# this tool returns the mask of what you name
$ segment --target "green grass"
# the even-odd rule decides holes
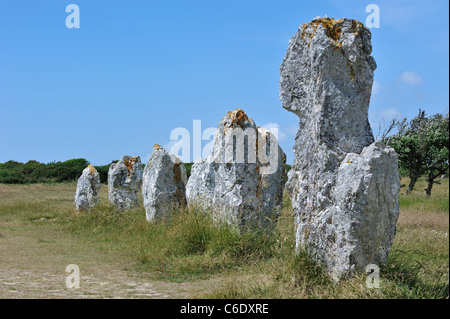
[[[119,250],[127,250],[136,260],[136,266],[139,270],[155,272],[159,277],[177,281],[182,280],[204,278],[212,274],[267,259],[273,255],[276,236],[271,236],[261,233],[245,232],[241,234],[233,228],[226,225],[218,225],[213,222],[209,214],[195,210],[178,212],[171,218],[170,222],[161,222],[156,224],[148,223],[145,219],[145,212],[141,209],[132,210],[125,213],[118,212],[108,205],[100,205],[90,212],[77,215],[73,214],[67,215],[65,223],[70,231],[91,240],[101,241],[103,249],[110,251]]]
[[[0,203],[0,217],[4,220],[18,216],[36,228],[42,218],[61,226],[64,231],[93,243],[104,253],[120,252],[132,260],[134,266],[129,270],[149,273],[156,279],[179,282],[217,278],[212,291],[196,297],[217,298],[449,298],[449,247],[448,178],[440,185],[436,185],[430,198],[426,197],[423,190],[425,182],[420,180],[415,191],[409,195],[403,194],[406,190],[402,188],[400,198],[401,212],[397,227],[397,234],[386,267],[381,269],[381,289],[367,289],[365,283],[367,275],[363,274],[335,284],[305,253],[294,254],[295,245],[293,215],[289,199],[285,196],[285,205],[274,232],[270,234],[246,232],[240,234],[231,226],[214,224],[207,212],[195,210],[177,212],[169,222],[154,224],[146,222],[143,208],[135,209],[124,213],[118,212],[109,205],[106,198],[106,187],[102,188],[100,205],[90,212],[76,214],[72,201],[58,199],[58,186],[42,186],[46,192],[48,187],[53,187],[55,201],[48,202],[24,193],[26,200],[10,199]],[[65,185],[64,192],[70,191]],[[402,183],[408,182],[405,178]]]

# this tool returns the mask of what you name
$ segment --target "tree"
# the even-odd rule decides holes
[[[449,115],[444,116],[440,114],[433,115],[425,121],[419,130],[418,137],[420,148],[424,160],[424,164],[426,168],[426,174],[428,186],[425,190],[427,195],[430,196],[433,185],[438,177],[448,173],[449,165]]]
[[[398,132],[387,140],[388,145],[394,148],[398,155],[399,159],[399,166],[409,172],[410,182],[407,189],[407,194],[409,194],[414,188],[417,181],[425,172],[425,168],[419,144],[418,131],[425,119],[425,111],[419,110],[419,114],[414,119],[409,122],[405,119],[398,123]]]
[[[437,177],[444,174],[448,173],[449,161],[449,152],[448,148],[449,140],[449,115],[436,114],[427,118],[425,111],[419,109],[419,114],[409,122],[405,119],[397,123],[398,131],[394,136],[385,137],[386,143],[395,149],[399,157],[399,166],[409,172],[410,182],[408,186],[407,195],[413,190],[417,181],[421,176],[426,175],[428,184],[426,192],[430,196],[432,187]]]

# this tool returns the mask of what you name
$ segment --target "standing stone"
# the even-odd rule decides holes
[[[170,216],[175,210],[184,208],[186,204],[185,190],[187,181],[187,177],[184,165],[177,156],[168,152],[158,144],[155,144],[150,159],[144,168],[143,179],[143,185],[142,189],[147,221],[153,221],[168,220]]]
[[[190,177],[187,184],[186,193],[188,204],[212,211],[215,220],[236,226],[242,231],[247,229],[258,230],[272,229],[281,210],[283,189],[286,179],[285,165],[286,157],[273,134],[266,130],[258,127],[240,108],[232,112],[228,112],[221,121],[215,133],[212,154],[204,161],[198,161],[193,165]]]
[[[124,155],[119,162],[111,164],[108,173],[108,195],[110,203],[120,210],[128,210],[139,206],[138,195],[137,195],[140,190],[142,181],[142,165],[139,156],[132,157]]]
[[[299,116],[300,122],[294,148],[295,157],[287,185],[295,215],[297,249],[306,249],[319,263],[323,265],[335,280],[363,271],[368,264],[382,265],[386,262],[395,233],[399,212],[398,195],[400,184],[396,152],[380,143],[375,143],[368,119],[368,110],[376,63],[371,55],[371,32],[358,21],[347,19],[317,18],[309,23],[303,24],[291,40],[285,57],[280,69],[280,96],[284,108]]]
[[[78,211],[83,211],[91,209],[97,204],[98,204],[99,198],[98,196],[101,185],[100,177],[93,165],[90,165],[83,170],[82,174],[78,180],[76,192],[75,197],[75,206]]]

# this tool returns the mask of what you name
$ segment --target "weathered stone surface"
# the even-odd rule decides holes
[[[137,195],[140,190],[142,182],[142,172],[143,172],[140,156],[132,157],[124,155],[119,162],[111,164],[108,173],[108,195],[110,203],[120,210],[127,210],[139,206],[138,195]]]
[[[371,55],[371,35],[369,30],[356,20],[344,19],[316,18],[312,22],[301,25],[292,39],[280,69],[280,96],[284,108],[298,115],[300,122],[294,148],[295,157],[287,185],[295,215],[297,249],[304,248],[321,263],[336,280],[362,270],[370,263],[380,266],[385,262],[395,234],[395,226],[399,212],[398,200],[399,178],[396,155],[393,149],[375,142],[368,120],[368,109],[376,64]]]
[[[75,206],[78,211],[83,211],[88,210],[94,207],[98,203],[99,199],[98,195],[101,185],[100,177],[94,166],[90,165],[83,170],[82,174],[78,180],[76,192],[75,197]]]
[[[237,226],[242,231],[246,229],[258,230],[269,229],[274,225],[281,209],[283,188],[286,180],[285,164],[286,158],[274,135],[268,131],[258,127],[241,109],[230,112],[222,119],[214,136],[214,143],[211,155],[204,161],[199,161],[194,164],[187,185],[186,194],[189,205],[211,210],[216,220]]]
[[[187,181],[187,177],[184,165],[177,156],[168,152],[158,144],[154,145],[151,157],[144,169],[143,178],[143,185],[142,189],[144,202],[144,206],[146,211],[146,217],[148,221],[157,221],[169,219],[172,212],[177,209],[184,208],[186,204],[185,190]]]

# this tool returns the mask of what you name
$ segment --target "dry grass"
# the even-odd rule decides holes
[[[142,207],[123,214],[117,212],[108,205],[106,186],[102,187],[100,204],[93,212],[76,215],[73,203],[75,184],[0,185],[0,289],[0,297],[24,296],[29,297],[149,297],[252,298],[449,298],[449,245],[448,180],[444,180],[442,185],[436,185],[430,198],[424,195],[424,181],[419,181],[416,190],[409,197],[402,193],[400,198],[401,212],[397,227],[397,233],[387,266],[381,269],[381,289],[366,289],[364,274],[349,280],[333,283],[321,269],[303,253],[295,256],[293,216],[288,197],[274,234],[270,236],[249,233],[240,236],[227,226],[216,227],[201,211],[181,212],[170,223],[155,225],[147,223]],[[79,263],[88,274],[84,290],[75,294],[60,287],[65,278],[64,266],[70,263]],[[50,287],[51,277],[58,273],[53,282],[58,288]],[[114,280],[107,274],[114,274]],[[49,293],[52,289],[59,292]],[[150,283],[152,288],[144,285]]]

